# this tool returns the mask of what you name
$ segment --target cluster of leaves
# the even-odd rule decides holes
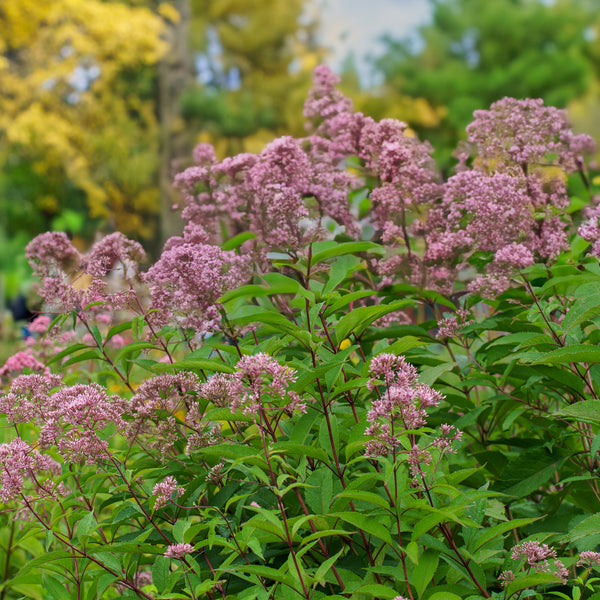
[[[246,284],[221,293],[205,329],[182,328],[191,299],[175,289],[192,283],[192,270],[230,275],[236,264],[245,265],[256,234],[245,231],[222,242],[222,252],[205,243],[205,232],[186,227],[186,237],[172,239],[163,255],[184,257],[165,292],[176,304],[161,312],[151,309],[157,293],[156,265],[140,277],[136,271],[140,248],[116,234],[82,260],[63,236],[43,237],[29,247],[36,269],[45,277],[44,290],[72,303],[70,313],[34,320],[28,350],[10,358],[0,370],[7,387],[0,400],[3,424],[0,531],[0,599],[190,598],[269,599],[369,598],[443,600],[494,598],[593,598],[597,593],[600,535],[598,474],[600,441],[599,328],[600,267],[583,239],[572,234],[570,248],[553,261],[512,271],[511,288],[490,299],[459,289],[445,295],[397,280],[383,282],[374,260],[390,252],[379,237],[352,240],[333,226],[338,235],[286,251],[260,253]],[[349,195],[368,219],[368,194],[382,182],[373,175]],[[462,271],[473,270],[485,257],[475,251]],[[575,223],[585,201],[572,200]],[[205,258],[187,271],[194,251]],[[125,284],[113,290],[119,272]],[[576,188],[582,169],[570,181]]]

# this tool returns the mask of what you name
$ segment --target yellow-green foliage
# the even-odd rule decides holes
[[[67,180],[86,193],[90,216],[114,220],[123,231],[146,235],[150,233],[145,216],[158,210],[158,195],[156,177],[158,154],[158,131],[152,89],[153,73],[150,69],[160,58],[165,49],[161,36],[164,21],[146,8],[98,0],[3,0],[0,9],[0,132],[5,140],[3,161],[10,154],[32,161],[36,172]],[[60,197],[44,197],[44,210],[59,211],[62,207]],[[75,79],[78,74],[84,84],[78,87]]]

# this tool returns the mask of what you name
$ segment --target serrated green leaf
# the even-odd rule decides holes
[[[172,363],[156,363],[151,367],[154,372],[162,373],[165,372],[188,371],[207,371],[227,373],[233,373],[235,369],[221,361],[193,358],[195,359],[185,359]]]
[[[245,242],[252,239],[256,238],[256,234],[252,232],[247,231],[239,234],[223,242],[221,246],[223,250],[227,251],[236,249],[240,246]]]
[[[385,252],[384,248],[380,245],[372,242],[347,242],[345,243],[338,243],[334,246],[316,253],[311,258],[310,264],[313,266],[328,259],[339,256],[361,252],[367,252],[379,254],[384,254]]]
[[[93,510],[84,517],[78,522],[76,531],[79,538],[89,534],[95,530],[98,526]]]
[[[535,574],[527,575],[514,580],[506,587],[506,594],[507,598],[519,591],[536,587],[538,585],[543,585],[553,583],[560,583],[561,580],[557,577],[549,573],[537,573]]]
[[[583,362],[592,363],[596,363],[600,362],[600,348],[589,345],[579,344],[561,348],[545,353],[529,363],[531,364],[563,364]]]
[[[564,408],[555,414],[559,416],[587,423],[596,424],[600,423],[600,400],[587,400],[575,403],[569,406]]]
[[[436,572],[439,561],[439,556],[437,552],[430,550],[426,550],[418,559],[417,567],[413,571],[412,582],[415,587],[419,597],[421,598]]]
[[[123,347],[119,350],[113,362],[118,362],[132,354],[139,351],[146,349],[151,349],[155,348],[155,345],[151,343],[143,341],[134,342]]]
[[[155,558],[152,567],[152,581],[159,593],[166,591],[168,586],[170,570],[170,559],[162,555]]]
[[[420,382],[426,385],[430,386],[434,384],[441,375],[447,372],[452,370],[457,364],[454,360],[453,362],[445,363],[432,367],[424,367],[419,376]]]
[[[505,522],[500,523],[490,528],[486,528],[473,538],[472,546],[468,550],[473,554],[480,548],[486,544],[507,532],[518,528],[523,527],[536,521],[536,518],[520,518]]]
[[[399,300],[389,304],[360,307],[354,309],[348,314],[341,318],[335,328],[336,339],[338,344],[345,339],[353,332],[357,337],[371,324],[382,316],[401,309],[412,304],[412,302],[407,300]]]
[[[338,518],[361,530],[382,540],[391,545],[392,545],[392,539],[389,530],[383,525],[374,519],[359,513],[351,512],[337,512],[328,514],[331,517]]]

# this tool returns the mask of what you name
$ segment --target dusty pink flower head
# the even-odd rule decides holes
[[[249,257],[241,257],[230,251],[223,251],[219,247],[205,244],[182,243],[178,245],[171,244],[164,250],[159,259],[144,275],[144,279],[148,286],[151,298],[151,318],[158,324],[165,324],[172,319],[184,328],[190,328],[200,332],[210,331],[220,324],[220,315],[216,302],[223,293],[244,283],[248,276],[249,266]]]
[[[39,315],[33,319],[28,328],[31,333],[36,333],[45,334],[53,319],[45,315]]]
[[[129,281],[133,280],[139,269],[139,263],[146,259],[146,254],[141,245],[137,242],[129,239],[120,232],[116,232],[104,237],[93,245],[91,249],[87,254],[85,258],[85,271],[94,278],[102,278],[111,270],[120,265],[122,265],[124,278]]]
[[[164,481],[156,484],[153,489],[152,493],[156,498],[154,508],[157,509],[164,506],[172,499],[174,494],[178,497],[182,496],[185,492],[184,488],[178,486],[176,479],[171,476],[167,476]]]
[[[81,302],[83,294],[80,290],[75,290],[70,283],[80,265],[82,257],[63,232],[49,232],[38,235],[26,246],[26,256],[35,275],[41,278],[42,284],[37,293],[53,308],[69,310],[78,307]]]
[[[201,165],[211,165],[216,163],[216,157],[214,148],[212,144],[206,143],[200,143],[194,148],[193,153],[193,158],[195,163]]]
[[[91,384],[79,384],[69,387],[63,387],[48,397],[45,413],[40,421],[40,446],[45,447],[55,445],[63,457],[72,462],[84,461],[90,464],[98,462],[105,458],[109,443],[100,432],[109,425],[115,424],[118,430],[123,430],[125,425],[122,416],[125,410],[124,402],[117,396],[109,397],[101,386],[92,382]]]
[[[285,398],[289,385],[294,382],[296,378],[294,370],[287,366],[279,364],[276,359],[264,353],[259,353],[252,356],[244,356],[237,362],[236,371],[230,379],[237,382],[237,390],[232,385],[231,392],[230,405],[232,410],[242,409],[245,414],[256,414],[260,407],[264,405],[263,398],[266,395],[280,400]],[[296,397],[296,404],[301,405]]]
[[[522,557],[526,559],[528,564],[532,566],[547,565],[547,558],[556,558],[556,551],[551,547],[546,544],[543,544],[537,541],[526,541],[514,546],[511,551],[511,559],[516,560]]]
[[[24,369],[28,369],[34,372],[49,374],[50,370],[31,354],[23,351],[19,351],[7,359],[5,363],[0,369],[0,376],[5,376],[22,372]]]
[[[26,247],[26,256],[35,274],[41,277],[51,277],[56,276],[58,272],[68,271],[79,264],[81,257],[80,253],[73,246],[64,232],[46,232],[35,237]]]
[[[485,160],[501,161],[501,163],[523,165],[545,163],[558,164],[568,172],[576,171],[582,163],[583,155],[592,151],[595,145],[591,137],[584,135],[575,135],[572,131],[565,111],[552,107],[545,106],[542,99],[531,99],[519,100],[507,97],[492,104],[489,110],[479,110],[474,112],[474,120],[467,128],[468,139],[477,145],[479,156]]]
[[[136,390],[127,407],[129,417],[126,429],[126,433],[129,439],[139,439],[148,447],[159,450],[164,454],[173,447],[176,442],[183,441],[191,435],[199,436],[196,440],[196,446],[214,444],[214,424],[204,421],[198,406],[196,398],[202,387],[200,380],[194,373],[175,373],[158,375],[143,382]]]
[[[378,396],[372,403],[366,419],[370,424],[364,433],[372,438],[366,444],[366,456],[373,457],[388,454],[400,446],[400,437],[407,431],[419,429],[426,424],[426,407],[438,405],[443,396],[429,386],[419,382],[416,368],[405,361],[404,357],[383,353],[373,358],[370,365],[370,373],[372,377],[367,384],[368,390],[380,389]],[[416,464],[431,461],[428,450],[415,447],[408,458],[411,472],[415,473]],[[380,388],[382,380],[386,387]]]
[[[9,423],[14,423],[30,421],[41,423],[48,417],[51,390],[61,384],[61,376],[53,375],[30,374],[32,375],[20,375],[14,378],[8,393],[0,396],[0,413],[5,415]]]
[[[0,444],[0,501],[5,502],[19,498],[25,484],[25,479],[40,471],[52,469],[54,465],[51,458],[42,455],[18,437],[9,443]]]
[[[436,335],[436,339],[446,339],[454,337],[458,334],[460,330],[473,322],[473,320],[469,318],[469,311],[463,308],[459,308],[454,314],[449,314],[437,322],[438,332]]]
[[[164,556],[168,558],[179,559],[183,559],[186,555],[191,553],[194,551],[194,547],[188,543],[177,543],[179,544],[169,545],[164,555]]]
[[[329,119],[341,113],[352,112],[352,104],[351,100],[345,97],[336,87],[340,82],[340,78],[326,65],[320,65],[313,70],[313,85],[309,92],[307,99],[304,105],[304,114],[305,118],[312,122],[314,128],[314,123],[323,120]]]
[[[592,551],[584,551],[580,553],[578,561],[576,566],[600,566],[600,553]]]

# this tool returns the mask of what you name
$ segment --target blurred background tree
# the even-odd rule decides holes
[[[386,51],[375,63],[389,86],[407,95],[426,99],[434,108],[445,112],[445,117],[434,128],[418,127],[420,134],[431,140],[442,163],[448,164],[452,150],[461,138],[474,110],[486,107],[503,96],[543,98],[547,104],[564,107],[572,100],[583,95],[598,75],[598,24],[600,13],[597,0],[494,0],[489,2],[480,0],[432,0],[432,23],[421,28],[418,40],[396,40],[388,36],[385,41]]]
[[[257,150],[277,131],[301,135],[304,131],[301,108],[311,81],[311,70],[324,58],[324,52],[315,39],[315,22],[305,15],[306,0],[192,0],[191,44],[195,55],[196,79],[188,88],[182,98],[183,117],[204,133],[204,138],[216,144],[220,155]]]
[[[159,159],[158,128],[154,97],[156,64],[167,47],[161,37],[165,22],[147,8],[97,0],[3,0],[0,7],[0,209],[4,218],[0,221],[1,264],[7,296],[15,295],[22,273],[20,265],[8,264],[32,236],[46,229],[65,229],[82,239],[91,239],[101,222],[126,232],[146,236],[152,234],[153,222],[149,217],[155,213],[158,202],[157,169]]]

